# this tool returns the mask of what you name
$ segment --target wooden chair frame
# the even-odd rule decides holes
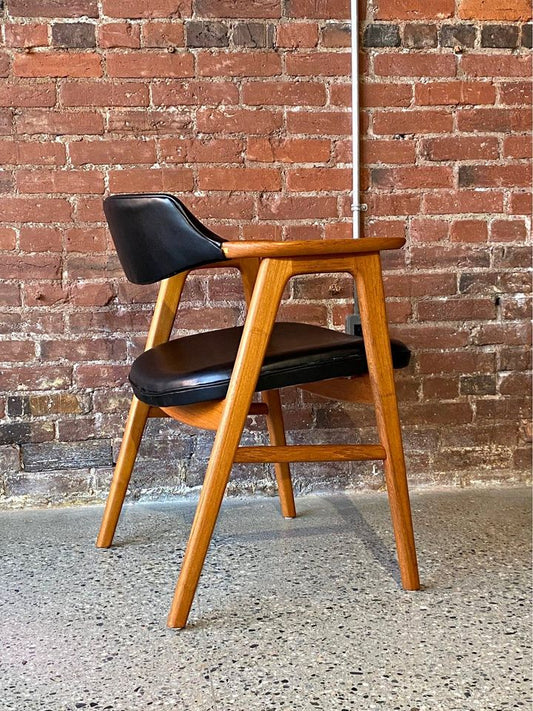
[[[226,397],[221,400],[176,407],[154,408],[133,397],[97,543],[98,548],[111,545],[146,422],[149,417],[168,416],[191,425],[217,431],[168,619],[168,627],[180,628],[185,626],[231,470],[234,462],[274,462],[282,514],[291,518],[296,515],[288,462],[368,460],[383,460],[402,583],[405,589],[416,590],[420,587],[387,321],[379,251],[403,246],[404,240],[371,238],[356,240],[334,240],[315,242],[225,242],[222,247],[228,260],[207,267],[237,267],[241,273],[248,309],[241,340]],[[286,446],[279,390],[262,392],[262,404],[252,401],[264,356],[285,286],[289,278],[297,275],[344,272],[352,275],[356,283],[368,369],[368,376],[337,379],[299,386],[320,395],[356,402],[373,402],[375,406],[379,444]],[[161,284],[146,344],[146,350],[169,340],[188,271],[164,280]],[[248,414],[266,414],[271,446],[238,447]]]

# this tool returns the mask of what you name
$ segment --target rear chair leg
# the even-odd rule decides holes
[[[280,397],[278,389],[262,392],[262,398],[268,407],[267,423],[271,444],[275,446],[282,446],[286,445],[286,441]],[[282,515],[286,518],[292,518],[296,517],[296,511],[289,464],[284,462],[274,464]]]
[[[125,497],[149,411],[149,406],[133,397],[125,427],[122,441],[99,533],[96,544],[100,548],[107,548],[111,546]]]

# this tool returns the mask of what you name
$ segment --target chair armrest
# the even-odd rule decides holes
[[[254,241],[224,242],[221,247],[227,259],[252,258],[272,258],[343,255],[361,253],[374,253],[384,250],[397,249],[403,246],[406,240],[402,238],[370,238],[293,241],[282,242],[276,241]]]

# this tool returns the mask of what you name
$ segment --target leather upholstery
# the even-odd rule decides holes
[[[130,381],[135,394],[141,400],[153,406],[168,407],[223,398],[226,394],[242,331],[240,326],[180,338],[148,350],[135,360],[130,373]],[[275,324],[256,388],[261,391],[339,377],[363,374],[368,370],[362,338],[307,324],[279,322]],[[393,364],[396,369],[409,364],[410,350],[399,341],[392,341]]]
[[[136,284],[150,284],[191,268],[227,259],[221,249],[224,240],[206,227],[173,195],[161,194],[130,194],[109,196],[104,202],[104,210],[120,261],[128,279]]]

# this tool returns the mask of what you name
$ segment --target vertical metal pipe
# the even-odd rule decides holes
[[[353,152],[352,171],[353,173],[352,194],[353,229],[352,234],[355,239],[360,237],[360,141],[359,104],[359,15],[358,0],[351,0],[351,45],[352,67],[352,136]]]

